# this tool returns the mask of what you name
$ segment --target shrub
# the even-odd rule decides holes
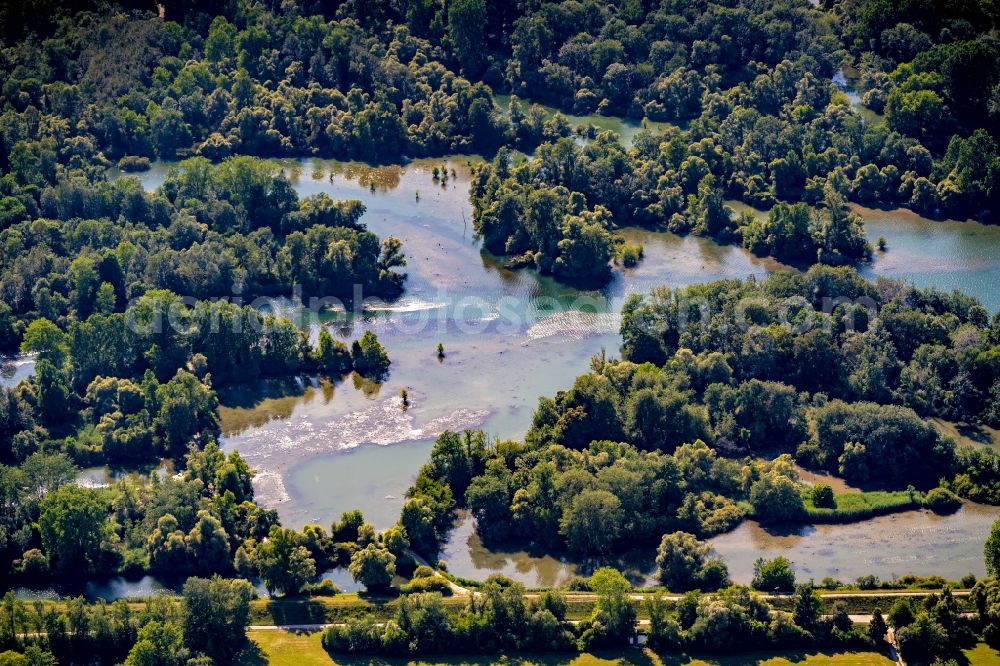
[[[813,488],[812,493],[812,501],[814,505],[819,508],[829,508],[831,509],[836,507],[836,500],[831,486],[827,485],[818,485]]]
[[[944,487],[936,487],[927,493],[924,499],[924,505],[936,513],[943,514],[952,513],[958,509],[961,505],[962,501],[956,494]]]
[[[824,577],[820,583],[820,587],[829,590],[835,590],[841,587],[842,583],[836,579],[829,577]]]
[[[704,542],[698,540],[694,535],[684,532],[675,532],[663,536],[657,554],[656,561],[660,581],[671,591],[685,591],[697,588],[706,589],[717,589],[729,576],[723,563],[708,559],[710,547]],[[714,566],[710,569],[706,566],[711,562]]]
[[[353,578],[364,585],[370,591],[388,590],[395,572],[395,566],[396,558],[389,551],[370,543],[366,548],[360,550],[353,555],[349,566],[349,570]]]
[[[877,576],[871,575],[866,575],[857,578],[856,582],[860,590],[872,590],[878,588],[880,582]]]
[[[889,610],[886,618],[891,626],[898,630],[912,623],[916,617],[912,602],[908,599],[898,599]]]
[[[629,268],[635,267],[643,257],[644,251],[642,244],[627,244],[622,247],[620,254],[623,266]]]
[[[406,584],[399,587],[400,591],[403,595],[425,592],[435,592],[439,593],[443,596],[449,596],[453,593],[448,581],[440,577],[432,576],[415,578]]]
[[[118,165],[119,169],[126,172],[141,172],[149,170],[151,166],[150,160],[146,157],[142,156],[124,156],[119,160]]]
[[[360,374],[369,377],[379,377],[387,372],[391,362],[385,349],[379,341],[376,334],[371,331],[366,331],[359,340],[353,341],[351,354],[354,369]]]
[[[414,571],[412,575],[413,578],[422,578],[434,576],[434,570],[430,566],[426,565],[419,565]]]
[[[121,567],[121,574],[128,576],[137,576],[149,570],[149,561],[145,549],[139,548],[132,548],[125,551]],[[27,559],[27,552],[25,556]]]
[[[312,596],[334,596],[341,593],[341,590],[329,579],[324,579],[314,583],[307,584],[304,589],[305,593]]]
[[[30,549],[25,551],[20,562],[20,571],[27,576],[38,576],[44,574],[48,569],[48,560],[40,549]]]
[[[805,512],[804,504],[798,484],[792,479],[777,472],[772,471],[763,476],[751,486],[750,495],[750,500],[756,518],[762,522],[777,523],[792,522],[801,518]]]

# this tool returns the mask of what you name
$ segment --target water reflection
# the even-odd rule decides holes
[[[834,476],[828,472],[808,470],[796,464],[795,469],[799,480],[804,483],[811,486],[824,485],[830,486],[835,493],[858,492],[865,489],[852,485],[845,480],[841,478]]]
[[[331,580],[341,592],[350,593],[355,593],[364,591],[364,586],[355,580],[348,570],[343,568],[337,568],[326,571],[320,575],[321,580]]]
[[[874,263],[863,271],[868,277],[883,276],[902,279],[922,287],[935,287],[946,290],[958,289],[981,300],[989,312],[994,313],[1000,310],[1000,291],[996,287],[1000,269],[1000,226],[983,224],[974,221],[934,220],[923,217],[908,209],[880,209],[854,205],[854,209],[864,217],[867,235],[871,241],[883,235],[888,241],[887,252],[877,252]]]
[[[34,361],[32,357],[28,356],[4,356],[0,355],[0,387],[9,388],[15,386],[34,372]]]
[[[863,118],[869,125],[877,125],[884,122],[884,115],[877,112],[865,106],[861,101],[861,95],[857,89],[861,74],[854,67],[847,67],[836,72],[832,78],[833,83],[847,96],[850,101],[852,110]]]
[[[24,600],[50,600],[83,596],[89,603],[102,599],[109,601],[120,599],[136,599],[179,594],[187,577],[162,577],[146,575],[138,579],[131,580],[124,577],[113,577],[82,582],[68,581],[42,587],[25,586],[12,589],[16,598]]]
[[[498,574],[518,581],[529,587],[552,587],[564,584],[572,577],[581,573],[583,569],[576,563],[559,560],[550,555],[532,555],[525,551],[491,550],[485,547],[474,529],[474,521],[466,513],[452,531],[440,557],[446,564],[449,572],[460,577],[481,580],[491,575]]]
[[[455,528],[451,532],[440,557],[447,565],[449,572],[458,576],[478,580],[482,580],[491,575],[498,574],[519,582],[530,588],[554,587],[566,584],[573,576],[587,576],[600,566],[611,565],[619,569],[637,586],[653,584],[651,577],[655,568],[655,548],[632,552],[611,560],[577,562],[565,556],[559,558],[544,552],[532,552],[525,550],[486,547],[474,528],[475,522],[467,512],[460,512]]]
[[[222,434],[227,437],[237,436],[252,428],[259,428],[274,420],[287,420],[297,407],[319,399],[324,406],[333,399],[336,390],[333,381],[327,378],[294,376],[293,377],[265,378],[250,384],[242,384],[220,388],[219,393],[221,405],[219,409]]]
[[[42,587],[34,587],[30,585],[12,588],[15,598],[27,601],[40,600],[54,600],[78,597],[82,596],[87,602],[95,602],[101,599],[111,602],[120,599],[143,599],[160,596],[175,596],[181,593],[188,576],[146,575],[139,578],[129,578],[120,576],[92,579],[84,582],[76,580],[63,581]],[[260,581],[251,581],[255,586],[255,593],[260,597],[270,596]]]
[[[845,525],[807,525],[789,528],[765,528],[755,521],[746,521],[734,530],[708,540],[714,552],[724,560],[734,581],[748,585],[753,577],[754,562],[759,558],[787,557],[791,560],[799,580],[821,581],[825,576],[849,583],[864,575],[874,575],[887,582],[907,574],[938,575],[954,581],[971,572],[981,578],[985,573],[982,549],[993,522],[1000,514],[1000,508],[966,503],[956,514],[942,516],[926,511],[910,511]],[[575,575],[588,575],[599,562],[580,563],[564,558],[518,550],[491,549],[484,546],[474,528],[474,522],[467,514],[462,517],[446,543],[441,557],[454,575],[480,580],[492,574],[501,574],[531,587],[545,587],[563,584]],[[636,585],[655,585],[655,548],[650,548],[609,563],[621,568]]]
[[[948,291],[957,289],[980,300],[991,314],[1000,310],[1000,290],[995,288],[1000,273],[1000,226],[983,224],[975,221],[933,220],[906,208],[872,208],[851,202],[850,207],[864,219],[866,236],[873,245],[880,236],[887,239],[887,252],[875,252],[872,262],[861,266],[861,273],[872,280],[880,276],[904,280],[922,288],[936,288]],[[735,200],[730,200],[725,203],[737,212],[748,211],[759,217],[766,217],[769,213]]]
[[[708,542],[726,562],[732,579],[747,584],[753,577],[753,563],[759,557],[770,558],[782,555],[791,560],[799,578],[818,581],[827,576],[846,582],[871,573],[883,580],[890,580],[906,574],[937,575],[956,580],[969,573],[981,576],[985,573],[982,549],[993,522],[1000,514],[1000,508],[967,503],[955,514],[942,516],[926,511],[909,511],[845,525],[814,525],[788,531],[766,529],[755,521],[746,521],[733,531],[713,538]]]
[[[84,487],[96,488],[109,487],[125,479],[129,479],[136,483],[146,483],[152,473],[156,473],[159,478],[163,479],[174,473],[173,462],[168,459],[157,463],[123,468],[107,466],[89,467],[79,470],[74,480],[75,484]]]
[[[549,119],[558,112],[565,117],[572,129],[580,125],[597,127],[599,131],[609,130],[613,131],[619,135],[621,141],[626,147],[631,146],[636,135],[641,131],[647,129],[653,132],[659,132],[678,125],[668,122],[651,120],[647,118],[637,119],[594,114],[584,115],[571,114],[563,112],[553,106],[542,104],[523,98],[518,98],[525,112],[535,103],[545,111],[545,119]],[[508,114],[511,95],[494,95],[495,103],[503,116]],[[585,139],[577,137],[578,142],[585,143]]]
[[[299,527],[308,523],[317,523],[328,527],[341,513],[357,508],[362,508],[366,520],[380,530],[388,528],[397,522],[405,497],[405,492],[415,481],[417,469],[428,459],[433,443],[433,439],[423,439],[401,445],[388,446],[366,445],[334,455],[321,456],[301,463],[291,468],[287,475],[291,500],[277,507],[283,523]]]

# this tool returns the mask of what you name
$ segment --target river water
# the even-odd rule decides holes
[[[569,387],[597,352],[618,353],[618,313],[625,296],[662,284],[678,286],[724,278],[762,277],[788,267],[706,239],[630,228],[619,232],[630,241],[643,243],[646,257],[636,269],[617,269],[607,288],[580,292],[529,270],[511,271],[482,250],[473,233],[467,193],[474,156],[457,156],[382,167],[313,159],[278,161],[301,196],[325,192],[335,198],[361,199],[368,209],[362,221],[377,235],[401,237],[408,260],[406,293],[397,303],[371,306],[362,313],[322,313],[309,324],[314,336],[325,325],[347,342],[368,328],[377,331],[393,362],[388,379],[381,386],[353,376],[336,383],[317,378],[272,379],[220,391],[224,449],[239,450],[258,471],[258,501],[277,509],[284,523],[296,527],[315,522],[328,527],[343,511],[358,508],[380,529],[396,521],[405,491],[428,456],[434,437],[445,429],[482,428],[498,438],[518,438],[527,430],[538,398]],[[956,578],[969,572],[983,574],[982,547],[997,509],[968,506],[948,518],[915,511],[851,525],[806,527],[791,535],[770,534],[751,521],[712,542],[738,581],[748,581],[756,557],[787,554],[804,577],[850,579],[868,572],[887,579],[907,573],[936,574]],[[924,287],[959,288],[981,299],[992,314],[1000,308],[1000,229],[969,222],[934,222],[906,210],[884,211],[857,207],[866,220],[869,239],[886,236],[889,251],[878,254],[864,273],[903,278]],[[454,531],[442,555],[453,574],[477,578],[499,571],[533,586],[553,584],[578,571],[576,564],[525,552],[492,552],[481,546],[467,519]],[[8,386],[31,371],[24,359],[0,363],[0,381]],[[159,164],[139,177],[148,189],[156,189],[165,179],[169,165]],[[639,581],[649,570],[649,556],[626,565]],[[450,175],[445,183],[432,179],[431,168],[446,165]],[[276,311],[294,313],[297,306],[286,300],[268,305]],[[411,404],[404,410],[398,395],[405,387]],[[447,355],[440,361],[434,352],[440,341]]]
[[[726,277],[764,276],[781,265],[701,238],[628,230],[623,235],[645,245],[646,259],[636,270],[620,271],[604,290],[579,292],[529,270],[512,272],[482,251],[469,225],[472,211],[466,195],[470,175],[466,159],[449,160],[455,172],[445,188],[434,183],[429,170],[441,161],[417,161],[405,167],[368,168],[312,161],[285,169],[300,194],[328,191],[335,196],[360,198],[368,208],[364,221],[379,235],[394,234],[402,238],[410,261],[406,294],[401,301],[333,325],[347,340],[365,328],[376,330],[394,359],[388,381],[378,387],[352,377],[335,385],[317,380],[273,382],[221,392],[225,446],[238,449],[265,473],[260,487],[264,501],[274,504],[288,523],[327,522],[362,498],[366,514],[382,528],[396,521],[403,491],[426,456],[430,441],[443,430],[480,427],[499,437],[521,437],[527,429],[538,398],[569,386],[594,353],[618,351],[618,313],[626,295],[662,283],[678,285]],[[367,447],[346,457],[341,452],[367,444],[403,444],[408,447],[381,454]],[[397,396],[402,388],[408,390],[411,407],[404,411]],[[446,358],[440,362],[434,351],[439,342],[445,346]],[[331,492],[332,481],[346,492]]]
[[[13,357],[0,355],[0,387],[11,387],[15,386],[33,373],[34,363],[33,359],[28,356]]]
[[[331,523],[341,512],[358,506],[380,529],[396,522],[406,489],[427,457],[434,437],[443,428],[481,427],[497,437],[522,437],[539,398],[565,388],[587,367],[587,359],[603,349],[615,354],[619,343],[617,313],[626,295],[660,284],[681,285],[727,277],[762,276],[788,267],[709,240],[629,228],[620,234],[645,246],[645,260],[634,270],[618,270],[605,290],[578,292],[528,270],[511,272],[481,250],[469,227],[468,158],[447,160],[455,172],[445,187],[434,184],[429,171],[442,160],[417,161],[402,167],[374,168],[313,160],[284,165],[301,195],[325,191],[333,196],[359,198],[369,207],[364,220],[375,233],[401,236],[410,260],[407,292],[401,302],[341,324],[337,329],[349,339],[369,327],[379,332],[394,362],[387,382],[379,387],[351,378],[335,385],[315,379],[263,384],[222,393],[225,447],[238,449],[264,473],[259,485],[262,501],[277,508],[287,524]],[[977,507],[944,518],[916,511],[849,526],[805,527],[794,535],[772,535],[750,522],[712,542],[738,580],[748,580],[756,557],[787,553],[803,576],[852,578],[869,572],[886,579],[907,573],[938,574],[956,578],[970,572],[983,574],[981,548],[997,510]],[[904,210],[886,211],[856,208],[867,220],[869,238],[887,237],[888,251],[877,255],[864,274],[903,278],[924,287],[961,288],[981,299],[992,314],[1000,307],[995,278],[1000,274],[1000,229],[969,222],[934,222]],[[484,549],[467,521],[454,531],[443,555],[452,573],[477,578],[499,571],[533,585],[545,585],[577,571],[576,565],[526,552],[500,553]],[[404,412],[397,397],[401,388],[408,390],[412,406]],[[637,558],[630,572],[639,580],[648,564]],[[889,530],[899,538],[875,540],[869,535]],[[433,352],[441,341],[448,354],[440,363]]]

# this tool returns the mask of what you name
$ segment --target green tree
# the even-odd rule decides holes
[[[66,334],[50,321],[44,318],[39,318],[32,322],[24,331],[21,347],[22,353],[36,353],[39,360],[47,361],[57,368],[61,368],[65,365],[68,349]]]
[[[709,562],[708,556],[710,548],[707,544],[698,540],[694,535],[684,532],[674,532],[663,536],[657,552],[656,560],[659,580],[671,591],[682,592],[701,587],[704,582],[705,565]]]
[[[751,586],[757,590],[771,592],[785,592],[793,590],[795,583],[795,576],[791,566],[791,562],[786,558],[779,556],[770,560],[760,558],[755,561],[754,568],[754,576]]]
[[[589,579],[589,587],[598,597],[593,614],[590,620],[590,626],[582,625],[583,631],[582,640],[591,646],[605,646],[620,645],[627,642],[634,633],[637,617],[637,607],[629,595],[633,587],[620,571],[607,567],[603,567],[596,570]]]
[[[37,404],[39,415],[44,423],[49,427],[55,429],[62,429],[74,418],[72,395],[72,391],[65,372],[46,360],[36,362],[34,381],[37,387]]]
[[[794,597],[795,603],[793,613],[793,620],[795,624],[809,631],[814,630],[821,617],[822,611],[822,600],[811,584],[800,584],[795,586]]]
[[[836,508],[836,500],[831,486],[825,484],[821,484],[814,487],[811,492],[811,496],[814,506],[821,508]]]
[[[610,273],[609,262],[614,255],[614,238],[601,223],[589,221],[588,214],[585,210],[582,216],[566,216],[561,232],[562,238],[557,245],[559,254],[552,266],[553,274],[567,281],[584,285],[602,284],[607,281]],[[610,220],[610,214],[605,211],[604,217]]]
[[[482,69],[484,52],[483,46],[485,34],[489,19],[485,0],[454,0],[448,4],[448,33],[463,71],[469,77],[476,77]]]
[[[182,627],[172,621],[162,622],[158,620],[152,620],[144,625],[139,631],[137,640],[124,662],[125,666],[185,666],[190,653],[185,646]]]
[[[353,554],[348,568],[353,578],[364,585],[366,589],[372,592],[384,591],[388,589],[395,574],[395,566],[396,558],[388,549],[369,543],[364,549],[358,551]]]
[[[317,346],[313,353],[313,360],[319,370],[334,377],[338,377],[349,371],[351,367],[351,355],[345,344],[334,339],[331,333],[325,327],[320,330]]]
[[[909,663],[931,663],[948,651],[949,647],[949,636],[944,628],[925,613],[921,613],[913,622],[898,629],[895,635],[901,657]]]
[[[156,148],[157,155],[163,159],[174,159],[179,149],[190,147],[192,139],[190,129],[185,121],[182,113],[176,108],[159,107],[152,102],[147,112],[150,124],[150,134]]]
[[[387,372],[391,362],[385,349],[380,343],[376,334],[372,331],[366,331],[359,340],[353,341],[351,354],[354,368],[361,375],[372,377],[378,377]]]
[[[212,658],[216,664],[229,664],[246,643],[246,629],[249,625],[250,602],[253,597],[253,587],[245,580],[228,580],[217,575],[209,579],[189,578],[183,587],[184,609],[183,633],[185,644],[192,653],[203,653]]]
[[[800,519],[804,514],[804,503],[802,498],[799,484],[787,476],[776,471],[770,471],[753,484],[750,491],[750,501],[756,517],[763,522],[788,522]]]
[[[986,570],[991,577],[1000,577],[1000,518],[993,523],[990,534],[984,546],[984,554]]]
[[[511,532],[510,490],[507,477],[497,474],[486,474],[473,479],[465,492],[466,504],[480,527],[479,531],[483,538],[490,542],[501,542],[510,536]]]
[[[886,120],[890,129],[916,138],[929,147],[943,144],[941,137],[949,136],[955,121],[950,110],[938,93],[932,90],[916,90],[906,91],[898,86],[888,95],[886,107]]]
[[[72,485],[65,485],[45,495],[39,504],[39,524],[43,548],[48,555],[50,568],[54,571],[62,573],[88,571],[96,561],[99,554],[105,521],[108,515],[108,507],[101,492]]]
[[[231,24],[222,16],[216,16],[210,25],[208,35],[205,41],[205,55],[210,62],[219,62],[234,55],[234,48],[236,36],[238,31],[237,27]]]
[[[617,543],[623,524],[623,513],[620,500],[614,495],[606,490],[587,490],[576,496],[572,504],[565,512],[560,522],[560,531],[570,549],[583,554],[605,554],[610,552]]]
[[[208,511],[198,511],[198,520],[190,532],[185,538],[185,544],[195,566],[200,571],[209,573],[227,571],[232,568],[228,536],[220,521]]]
[[[100,286],[95,293],[93,307],[93,311],[99,314],[108,315],[114,313],[117,297],[114,286],[108,282],[102,282]]]
[[[354,542],[358,540],[360,527],[365,524],[364,516],[360,510],[355,509],[347,512],[342,513],[341,517],[338,523],[331,524],[331,540],[334,542]]]
[[[887,615],[887,619],[890,626],[897,630],[912,624],[916,618],[916,614],[912,602],[908,599],[898,599],[891,607]]]
[[[181,456],[192,442],[214,440],[220,432],[217,411],[218,401],[214,391],[192,374],[184,370],[178,370],[176,376],[169,381],[156,387],[156,403],[159,407],[154,418],[155,427],[161,435],[164,452],[169,455]]]
[[[178,521],[172,514],[168,513],[158,517],[156,526],[147,539],[146,545],[150,560],[151,567],[166,572],[188,570],[189,553],[184,533],[180,530]]]
[[[869,623],[867,632],[869,637],[876,646],[881,646],[885,640],[888,629],[887,625],[882,615],[880,610],[876,608],[873,612],[871,622]]]
[[[401,514],[400,523],[411,546],[419,553],[427,557],[435,557],[438,550],[438,541],[435,526],[434,513],[423,498],[415,497],[404,504]]]
[[[271,527],[268,538],[257,547],[257,555],[261,578],[269,591],[282,593],[287,595],[300,593],[304,587],[316,574],[316,565],[308,550],[300,544],[299,536],[293,529],[284,529],[276,525]]]

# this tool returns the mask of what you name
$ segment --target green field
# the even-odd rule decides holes
[[[835,493],[836,508],[817,508],[808,493],[804,499],[807,516],[812,522],[827,522],[831,523],[852,522],[876,516],[917,508],[921,506],[922,493],[914,493],[912,497],[908,491],[872,491]]]
[[[517,666],[735,666],[746,665],[771,666],[889,666],[895,663],[884,655],[872,652],[832,653],[801,651],[774,653],[752,653],[730,657],[698,657],[687,655],[658,655],[648,650],[626,650],[609,653],[570,655],[476,656],[439,657],[428,661],[392,660],[364,657],[338,658],[334,660],[322,649],[319,632],[303,633],[270,630],[249,632],[255,647],[246,651],[238,666],[260,666],[267,664],[278,666],[310,666],[339,664],[343,666],[377,665],[392,666],[488,666],[494,664]],[[971,663],[1000,663],[977,661],[969,651]]]
[[[978,644],[975,649],[963,651],[970,665],[979,666],[1000,666],[1000,651],[997,650],[984,644]]]
[[[939,430],[942,434],[953,437],[958,444],[986,447],[1000,450],[1000,429],[992,428],[986,426],[958,423],[938,418],[931,418],[930,420]]]

